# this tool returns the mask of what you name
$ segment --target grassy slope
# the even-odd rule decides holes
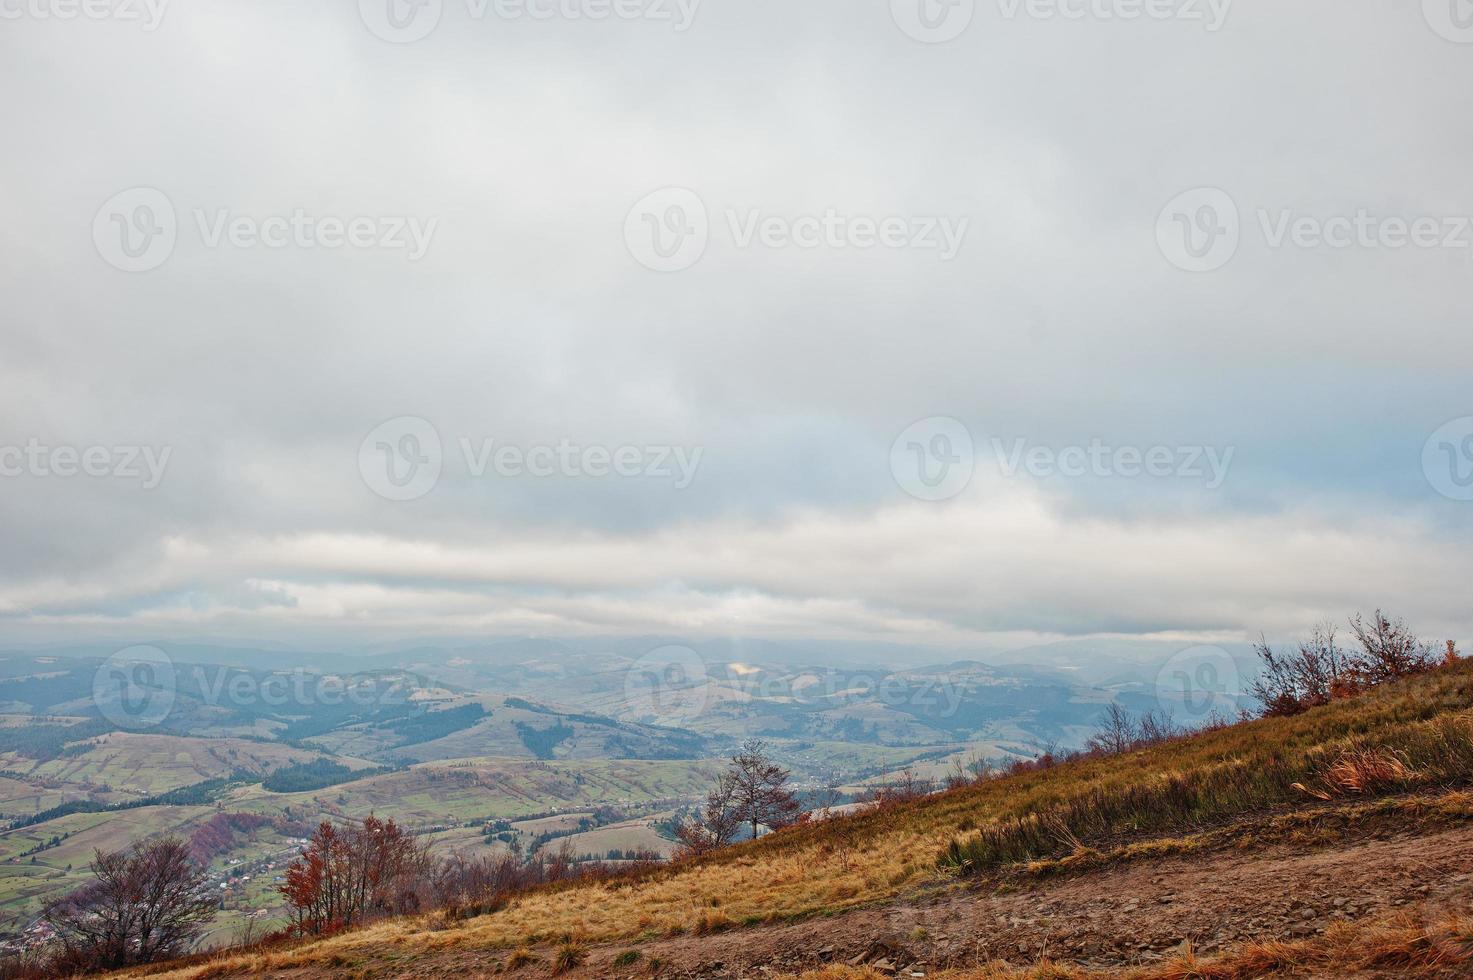
[[[1085,844],[1096,851],[1130,843],[1146,823],[1157,838],[1185,835],[1248,810],[1305,801],[1301,793],[1275,798],[1283,774],[1302,771],[1309,777],[1356,738],[1403,749],[1414,771],[1434,773],[1439,783],[1468,783],[1473,777],[1473,662],[1288,719],[1266,719],[1115,757],[1073,762],[870,813],[835,824],[802,827],[633,881],[573,887],[524,896],[503,912],[445,930],[419,920],[399,920],[271,956],[274,967],[316,963],[350,949],[359,954],[508,947],[574,932],[591,941],[636,939],[709,927],[713,918],[739,924],[817,914],[890,898],[944,878],[949,873],[939,866],[952,840],[964,842],[1042,812],[1078,813],[1081,798],[1104,800],[1106,817],[1089,824]],[[1204,789],[1199,806],[1172,809],[1174,826],[1132,805],[1153,806],[1160,795],[1179,804],[1181,794],[1169,788],[1183,783]],[[265,962],[249,955],[216,964],[212,969],[260,970]],[[1261,785],[1254,774],[1273,771],[1275,778]],[[1220,779],[1220,772],[1247,774]]]

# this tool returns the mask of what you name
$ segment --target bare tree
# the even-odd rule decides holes
[[[1346,674],[1349,664],[1348,656],[1336,644],[1336,629],[1332,624],[1326,623],[1315,627],[1308,640],[1300,642],[1297,655],[1291,663],[1291,670],[1302,700],[1309,706],[1328,703],[1335,694],[1337,685]]]
[[[1267,716],[1286,716],[1296,714],[1304,710],[1293,670],[1287,657],[1280,656],[1261,635],[1253,650],[1262,664],[1259,675],[1249,684],[1248,691],[1263,707],[1263,713]]]
[[[952,757],[948,772],[945,778],[945,786],[948,790],[960,788],[970,784],[972,780],[969,772],[967,760],[961,754]]]
[[[1171,713],[1164,709],[1160,711],[1148,711],[1142,714],[1137,726],[1139,742],[1148,745],[1152,745],[1167,741],[1182,733],[1182,729],[1177,726]]]
[[[716,784],[708,793],[705,805],[694,817],[677,828],[676,835],[680,842],[680,856],[697,856],[730,844],[744,820],[736,805],[736,778],[732,772],[725,772],[719,776]]]
[[[1254,649],[1263,666],[1261,674],[1250,684],[1249,691],[1264,707],[1264,714],[1278,716],[1291,715],[1328,702],[1342,692],[1359,687],[1349,655],[1338,647],[1334,625],[1322,624],[1314,628],[1309,639],[1300,642],[1295,653],[1281,655],[1274,651],[1261,635]]]
[[[768,754],[765,743],[756,739],[747,739],[732,759],[728,773],[734,780],[733,798],[735,810],[739,815],[742,822],[750,825],[752,837],[756,838],[761,824],[776,829],[792,823],[799,814],[800,806],[796,798],[786,787],[790,772],[777,765]]]
[[[830,818],[833,808],[838,805],[843,796],[841,788],[842,782],[842,777],[838,769],[829,768],[824,771],[822,786],[814,798],[814,809],[820,811],[824,819]]]
[[[1136,722],[1122,706],[1112,700],[1101,717],[1096,733],[1088,739],[1087,746],[1090,750],[1098,751],[1108,754],[1120,754],[1132,749],[1139,737],[1139,729]]]
[[[977,751],[970,756],[967,762],[967,770],[973,782],[978,783],[985,782],[996,774],[996,767],[993,761]]]
[[[205,890],[206,875],[190,860],[187,844],[176,836],[137,844],[131,850],[108,853],[97,851],[91,867],[95,880],[69,895],[46,905],[42,916],[55,932],[66,966],[80,970],[115,969],[167,959],[187,952],[204,924],[214,917],[217,899]]]
[[[1371,684],[1423,672],[1435,665],[1436,659],[1432,648],[1418,639],[1402,620],[1390,620],[1378,608],[1368,622],[1358,614],[1351,620],[1351,627],[1363,650],[1352,658],[1351,666]]]
[[[935,784],[931,779],[919,776],[910,768],[906,768],[896,775],[894,779],[873,791],[869,797],[870,801],[882,806],[895,804],[921,798],[934,792]]]

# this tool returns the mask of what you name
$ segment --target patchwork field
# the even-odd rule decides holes
[[[0,819],[10,820],[27,817],[72,801],[94,799],[110,802],[127,798],[124,794],[98,792],[51,777],[39,777],[17,778],[10,776],[0,776]]]
[[[0,909],[4,909],[4,921],[10,925],[34,915],[44,900],[59,896],[87,881],[88,866],[96,850],[116,851],[144,838],[166,832],[187,833],[190,826],[214,813],[213,807],[168,806],[164,807],[142,807],[109,813],[86,813],[72,814],[24,828],[0,832]]]
[[[543,845],[542,852],[565,852],[574,857],[605,858],[611,851],[632,852],[652,852],[666,859],[675,851],[676,843],[658,834],[652,827],[653,818],[644,818],[610,825],[556,839]]]
[[[463,827],[433,833],[425,836],[438,855],[457,854],[472,860],[484,857],[492,857],[508,853],[510,849],[506,843],[496,840],[488,840],[482,833],[479,827]]]
[[[80,787],[91,793],[115,793],[125,797],[147,797],[239,771],[260,775],[288,765],[311,761],[323,753],[283,745],[239,739],[222,739],[114,732],[72,745],[62,757],[40,762],[15,753],[0,754],[0,769],[30,780],[43,780]],[[372,764],[351,758],[337,760],[352,768],[363,768]]]
[[[361,817],[371,813],[412,826],[455,823],[486,818],[517,818],[561,808],[606,804],[641,805],[664,800],[684,800],[702,795],[720,767],[713,761],[574,760],[541,762],[522,759],[470,759],[417,765],[405,770],[366,778],[320,790],[279,795],[254,786],[239,789],[225,801],[229,809],[291,815],[300,820],[322,815]]]
[[[519,843],[530,849],[539,834],[567,832],[600,805],[646,808],[653,803],[699,797],[718,768],[710,761],[576,760],[540,761],[526,758],[480,758],[429,763],[309,791],[276,794],[255,783],[230,787],[212,804],[193,806],[155,806],[63,815],[37,824],[0,831],[0,933],[15,933],[35,916],[44,902],[84,884],[95,850],[116,851],[148,837],[172,832],[187,837],[217,812],[244,812],[284,818],[308,826],[324,818],[360,818],[373,813],[423,831],[436,850],[475,857],[504,853],[509,845],[482,836],[483,821],[536,816],[521,823]],[[262,774],[322,757],[316,750],[253,741],[115,732],[70,745],[62,757],[41,761],[10,753],[0,763],[14,768],[0,779],[0,810],[15,820],[72,801],[124,802],[237,773]],[[224,942],[280,924],[282,908],[273,880],[296,848],[295,842],[267,828],[244,835],[211,862],[210,872],[222,885],[222,912],[207,941]],[[610,827],[572,845],[581,853],[636,846],[662,849],[652,830]],[[334,757],[353,770],[374,765],[353,757]],[[573,815],[542,816],[558,809],[572,810]]]

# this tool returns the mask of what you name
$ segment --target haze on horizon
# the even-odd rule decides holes
[[[10,136],[0,174],[0,638],[6,645],[148,635],[354,642],[422,636],[738,636],[1001,650],[1078,636],[1231,643],[1383,606],[1431,637],[1470,638],[1466,583],[1473,579],[1472,186],[1473,42],[1412,1],[1357,9],[1259,3],[1190,4],[1222,19],[1036,16],[1007,3],[977,5],[955,38],[919,37],[902,1],[638,3],[640,18],[506,17],[448,0],[422,39],[387,38],[377,5],[197,2],[159,5],[157,23],[44,17],[29,0],[0,23],[0,128]],[[1177,222],[1212,246],[1201,254],[1170,239]]]

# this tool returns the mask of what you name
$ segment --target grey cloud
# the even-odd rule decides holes
[[[136,620],[306,631],[357,605],[410,628],[445,614],[491,631],[555,625],[711,629],[738,608],[777,631],[831,633],[844,619],[895,632],[1250,630],[1350,603],[1396,603],[1453,629],[1461,615],[1436,563],[1409,578],[1318,581],[1301,555],[1277,555],[1303,576],[1264,575],[1232,549],[1234,521],[1250,521],[1265,542],[1376,524],[1399,564],[1468,541],[1466,507],[1433,494],[1418,467],[1422,441],[1445,420],[1469,414],[1468,252],[1270,249],[1257,235],[1256,210],[1473,215],[1465,178],[1471,49],[1440,39],[1413,4],[1353,11],[1234,3],[1217,33],[1182,23],[1008,20],[990,3],[956,41],[926,46],[903,35],[884,4],[704,1],[687,32],[643,22],[476,21],[454,2],[425,41],[395,46],[371,36],[352,5],[213,3],[170,4],[155,32],[120,23],[8,22],[0,40],[0,75],[18,95],[0,108],[12,145],[0,165],[8,195],[0,228],[0,442],[134,443],[173,447],[167,478],[152,492],[102,481],[0,480],[0,590],[10,622],[57,631]],[[912,506],[887,469],[890,440],[918,418],[961,418],[982,446],[992,437],[1058,446],[1102,440],[1236,446],[1232,472],[1217,494],[1169,483],[1049,482],[1025,488],[1047,520],[998,556],[992,531],[945,507],[917,519],[916,535],[876,534]],[[360,440],[382,421],[407,414],[432,420],[444,439],[702,446],[701,477],[685,492],[652,482],[475,480],[452,464],[425,499],[397,504],[372,495],[354,466]],[[719,228],[725,209],[793,217],[834,208],[859,215],[934,214],[967,219],[967,241],[952,263],[926,253],[742,248]],[[422,260],[379,250],[207,247],[192,215],[405,215],[438,224]],[[323,561],[282,566],[249,543],[335,541],[382,537],[383,551],[533,541],[571,568],[445,586],[446,571]],[[1222,271],[1192,276],[1164,262],[1153,237],[1157,213],[1179,191],[1206,184],[1228,190],[1244,215],[1244,243]],[[649,273],[627,254],[620,231],[633,202],[666,185],[695,189],[718,225],[702,260],[680,274]],[[101,202],[134,185],[163,189],[182,218],[175,254],[151,273],[124,274],[101,261],[89,232]],[[1129,574],[1138,540],[1162,525],[1183,536],[1200,522],[1204,545],[1162,556],[1162,580]],[[618,539],[617,563],[577,574],[580,540]],[[812,514],[830,515],[839,538],[790,551]],[[764,541],[788,568],[728,559],[743,537]],[[1108,541],[1076,581],[1072,540]],[[940,561],[935,548],[971,550],[977,563]],[[690,541],[688,561],[668,562],[670,539]]]

